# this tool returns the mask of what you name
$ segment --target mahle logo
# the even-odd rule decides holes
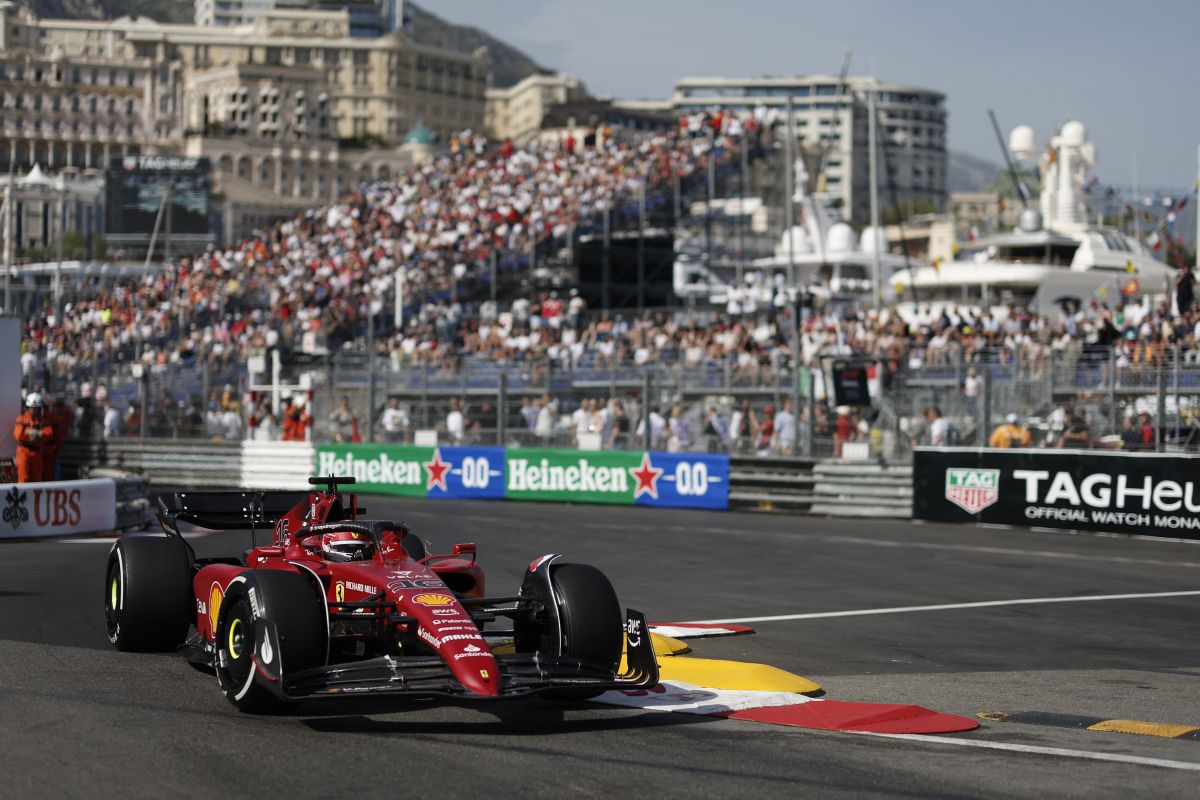
[[[997,502],[999,495],[999,483],[1000,469],[947,468],[946,472],[945,495],[946,499],[958,506],[968,513],[975,514]]]

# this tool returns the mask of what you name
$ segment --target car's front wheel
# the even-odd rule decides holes
[[[290,674],[324,664],[328,654],[328,625],[322,598],[308,577],[298,573],[270,570],[244,572],[231,582],[222,601],[215,636],[215,669],[222,692],[241,711],[251,713],[269,712],[280,707],[279,698],[255,680],[255,647],[259,627],[268,621],[275,625],[281,652],[270,656],[279,659],[278,670],[284,680]]]
[[[538,600],[542,610],[535,618],[515,621],[514,627],[516,650],[520,652],[540,652],[552,656],[571,656],[614,673],[619,667],[622,652],[623,630],[623,615],[614,589],[605,574],[589,564],[555,564],[550,567],[550,581],[553,586],[553,597],[543,582],[531,574],[522,590],[522,596],[531,596]],[[557,699],[581,700],[593,697],[604,690],[576,689],[556,689],[546,694]]]

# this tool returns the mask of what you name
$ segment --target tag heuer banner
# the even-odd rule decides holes
[[[914,495],[913,518],[925,520],[955,522],[972,520],[989,523],[1158,535],[1182,538],[1200,538],[1200,456],[1121,453],[1117,452],[1021,449],[918,448],[914,453],[913,482]]]
[[[550,449],[511,449],[492,447],[420,447],[397,445],[355,445],[317,444],[315,475],[350,475],[358,479],[354,489],[361,492],[448,499],[503,499],[647,505],[651,506],[722,509],[728,508],[729,459],[724,455],[612,451],[590,452]]]

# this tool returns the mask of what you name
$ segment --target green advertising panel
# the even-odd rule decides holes
[[[426,497],[428,492],[429,468],[434,462],[435,448],[385,444],[316,444],[316,475],[353,476],[356,480],[354,492],[389,494],[411,497]]]
[[[633,504],[636,481],[630,473],[642,463],[643,453],[615,452],[587,452],[545,449],[509,449],[506,455],[506,497],[510,499],[619,504]]]

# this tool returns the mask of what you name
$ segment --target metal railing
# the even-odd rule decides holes
[[[1200,449],[1200,351],[1169,347],[1135,361],[1112,349],[1079,347],[1022,359],[999,349],[951,353],[941,360],[915,348],[899,358],[843,357],[867,365],[872,375],[873,405],[839,414],[830,388],[832,356],[795,370],[788,359],[696,358],[683,351],[664,351],[645,363],[622,353],[589,352],[577,359],[530,356],[499,361],[467,356],[452,364],[415,363],[383,356],[369,361],[363,353],[317,360],[302,367],[307,374],[306,409],[313,421],[308,435],[313,441],[389,439],[380,425],[382,412],[394,398],[409,422],[400,439],[412,442],[417,430],[437,430],[440,442],[511,446],[584,446],[674,449],[772,455],[837,456],[846,442],[867,442],[872,456],[905,460],[913,444],[931,443],[922,412],[933,406],[951,423],[954,444],[983,445],[1008,414],[1017,414],[1037,446],[1055,446],[1071,425],[1085,427],[1092,447],[1151,450]],[[267,395],[252,392],[245,369],[195,370],[179,365],[134,376],[118,371],[104,384],[110,402],[126,416],[121,436],[194,439],[264,438],[250,419]],[[762,432],[768,416],[775,422],[789,400],[798,411],[795,434]],[[83,437],[102,435],[102,415],[94,410],[80,432]],[[230,408],[241,423],[231,434],[208,413],[222,414]],[[739,411],[745,422],[740,436],[727,432]],[[354,422],[334,417],[344,398]],[[648,426],[641,424],[648,408],[662,417]],[[464,419],[461,429],[451,415],[456,406]]]

